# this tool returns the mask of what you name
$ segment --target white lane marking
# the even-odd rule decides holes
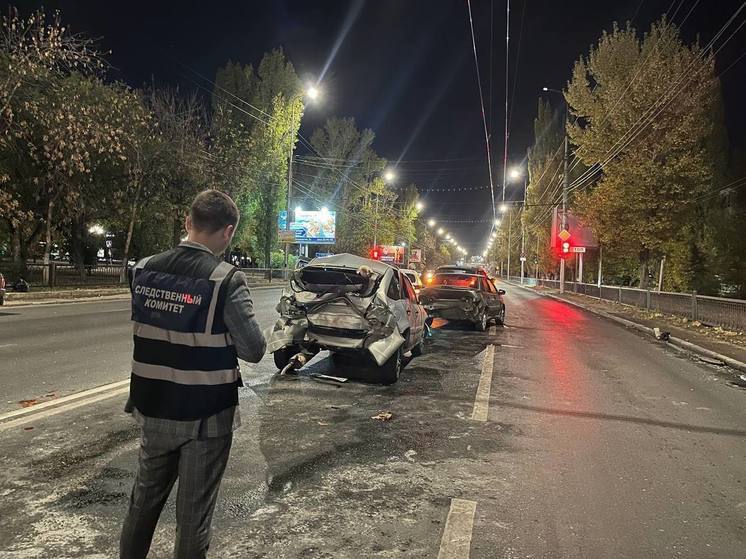
[[[484,353],[482,369],[476,395],[471,419],[477,421],[487,421],[489,406],[489,402],[494,363],[494,355],[495,345],[489,344]]]
[[[19,418],[0,424],[0,432],[21,425],[31,422],[36,421],[81,407],[85,406],[129,392],[129,386],[121,388],[78,401],[44,411],[28,416]]]
[[[4,344],[0,345],[0,349],[17,346],[19,344],[11,343],[9,344]]]
[[[470,550],[474,518],[477,503],[474,501],[459,499],[452,499],[444,530],[438,555],[438,559],[468,559],[470,556]]]
[[[75,400],[122,387],[129,384],[130,379],[128,379],[111,383],[94,388],[86,390],[60,398],[51,400],[35,405],[0,414],[0,422],[4,421],[13,417],[35,413],[43,409],[62,404],[69,401]]]

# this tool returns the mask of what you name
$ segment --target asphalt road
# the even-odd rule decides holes
[[[486,558],[543,557],[743,557],[746,543],[746,392],[729,384],[732,372],[704,364],[576,308],[508,286],[508,326],[480,334],[452,324],[440,324],[423,356],[409,362],[398,385],[386,387],[361,383],[321,383],[306,376],[274,378],[271,357],[243,371],[247,387],[241,390],[242,428],[238,431],[214,521],[213,557],[319,558],[374,557],[461,557]],[[116,542],[134,471],[139,433],[122,410],[122,395],[0,431],[4,459],[0,479],[0,557],[114,557]],[[127,337],[126,310],[115,304],[102,317],[78,304],[56,309],[56,319],[36,308],[0,318],[0,325],[19,346],[11,368],[0,343],[0,380],[16,392],[2,400],[12,402],[36,380],[68,378],[79,388],[121,378],[129,358]],[[150,557],[170,557],[174,530],[174,499],[169,500]],[[344,376],[360,367],[320,356],[307,369]],[[277,293],[255,292],[260,316],[268,325]],[[53,360],[44,355],[48,343],[62,351],[62,337],[76,346]],[[23,328],[40,338],[31,352],[16,331]],[[106,356],[107,373],[93,373],[102,368],[90,355]],[[382,410],[394,415],[387,423],[370,418]],[[66,384],[56,384],[57,391],[73,390]]]
[[[0,385],[2,389],[0,413],[17,408],[20,400],[44,400],[46,396],[63,397],[71,393],[128,378],[132,351],[132,334],[129,299],[112,300],[0,308]],[[276,318],[275,308],[279,298],[280,288],[260,288],[252,291],[256,315],[262,327],[269,327]]]

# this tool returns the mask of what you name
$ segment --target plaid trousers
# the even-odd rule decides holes
[[[206,557],[210,541],[210,527],[220,485],[229,457],[232,441],[232,432],[216,437],[196,439],[181,433],[170,433],[163,429],[151,429],[146,423],[143,427],[139,457],[139,464],[120,541],[120,558],[125,559],[146,559],[159,516],[177,477],[179,481],[176,502],[176,514],[177,524],[174,557],[178,559],[200,559]]]

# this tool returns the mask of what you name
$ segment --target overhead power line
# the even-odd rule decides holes
[[[490,185],[492,204],[493,219],[496,219],[497,214],[495,206],[494,184],[491,157],[490,137],[488,129],[487,118],[485,110],[477,51],[473,23],[471,4],[470,0],[467,0],[467,4],[473,51],[479,95],[483,125],[487,158]]]

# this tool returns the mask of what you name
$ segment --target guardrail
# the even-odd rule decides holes
[[[612,302],[679,316],[713,326],[717,326],[731,330],[742,332],[746,332],[746,300],[701,295],[694,292],[689,293],[663,292],[629,287],[601,285],[585,283],[565,282],[565,290]],[[524,285],[531,286],[537,285],[551,288],[559,289],[559,280],[524,278]],[[520,282],[520,277],[508,277],[509,281]]]

